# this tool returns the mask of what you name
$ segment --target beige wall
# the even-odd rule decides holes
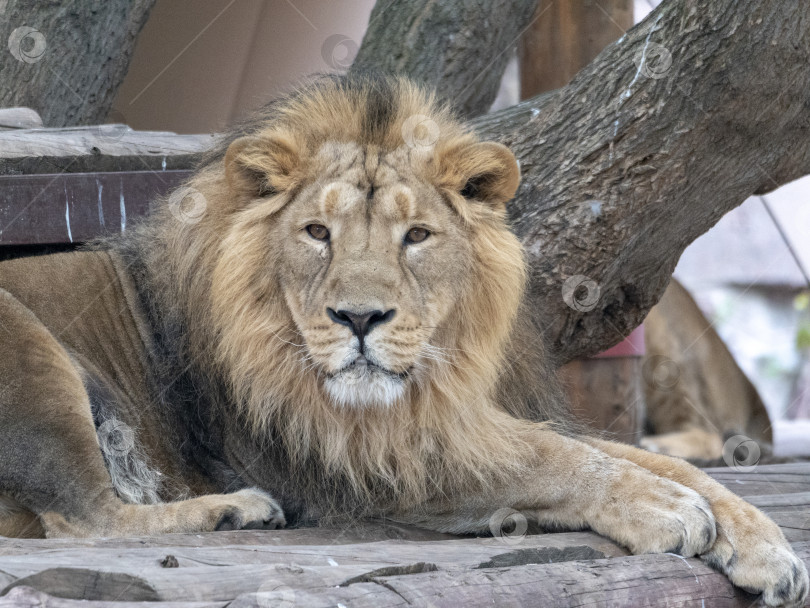
[[[207,0],[158,0],[138,42],[129,73],[119,91],[111,118],[142,130],[166,130],[181,133],[215,132],[277,94],[288,90],[307,74],[337,70],[362,38],[375,0]]]

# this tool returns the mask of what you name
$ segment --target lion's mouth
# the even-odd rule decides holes
[[[381,374],[404,381],[410,374],[410,368],[402,372],[396,372],[370,360],[362,354],[359,354],[352,362],[335,372],[330,372],[326,374],[327,378],[332,379],[345,376],[355,377],[359,380],[366,378],[370,378],[376,374]]]
[[[359,355],[353,361],[336,372],[326,375],[324,386],[334,403],[341,406],[354,407],[389,407],[402,399],[406,391],[406,378],[410,375],[410,370],[400,373],[388,369],[370,360],[363,355]]]

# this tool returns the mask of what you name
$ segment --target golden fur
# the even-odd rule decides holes
[[[592,528],[639,552],[673,551],[702,557],[741,585],[761,590],[770,605],[790,604],[807,595],[807,573],[773,521],[685,462],[582,436],[552,424],[565,416],[541,338],[522,302],[526,271],[521,245],[506,224],[506,204],[518,187],[519,171],[514,156],[501,144],[479,141],[427,92],[404,79],[349,76],[322,78],[276,103],[226,137],[204,160],[195,176],[138,229],[87,252],[0,264],[0,320],[14,331],[0,345],[0,376],[40,394],[35,400],[22,390],[0,396],[0,492],[36,516],[48,536],[150,534],[283,524],[285,518],[302,519],[345,513],[383,515],[437,530],[486,532],[501,508],[518,509],[545,526]],[[131,472],[131,485],[153,478],[139,473],[153,467],[162,472],[157,504],[130,504],[123,499],[138,492],[111,485],[110,468]],[[25,434],[59,418],[58,433],[48,425],[48,448],[31,461],[47,461],[48,468],[28,475],[19,454],[33,449]],[[120,422],[132,428],[136,447],[95,441],[95,434]],[[19,363],[7,354],[21,351],[31,356]],[[204,214],[187,211],[202,202]],[[70,479],[68,497],[58,491]]]
[[[728,438],[738,436],[752,438],[764,453],[772,444],[772,429],[767,411],[755,387],[740,368],[720,337],[687,291],[677,280],[673,279],[659,302],[650,312],[645,320],[645,337],[646,353],[643,365],[644,390],[648,425],[651,434],[642,440],[642,446],[653,451],[686,458],[705,459],[719,459],[723,457],[723,445]]]

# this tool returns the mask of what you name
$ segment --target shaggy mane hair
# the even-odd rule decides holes
[[[274,102],[221,138],[184,187],[204,196],[206,208],[198,222],[181,222],[171,212],[171,197],[166,197],[147,221],[112,245],[129,262],[156,335],[154,363],[162,397],[168,402],[185,404],[181,418],[197,425],[197,438],[215,452],[212,426],[222,424],[262,450],[279,453],[301,496],[326,508],[337,507],[336,494],[344,495],[340,509],[348,503],[410,509],[427,498],[452,494],[454,488],[484,486],[497,477],[525,474],[522,462],[529,451],[531,427],[515,419],[564,418],[561,399],[542,348],[540,331],[526,325],[531,315],[519,314],[526,278],[525,261],[520,243],[506,227],[505,212],[466,213],[475,255],[473,293],[458,303],[441,335],[452,360],[433,362],[429,380],[413,387],[405,406],[386,409],[338,407],[328,399],[318,375],[301,362],[305,347],[277,285],[269,279],[267,255],[262,243],[262,222],[272,221],[272,212],[236,208],[225,176],[224,157],[231,142],[246,134],[287,139],[308,155],[328,141],[353,142],[392,150],[403,145],[403,123],[414,114],[429,117],[440,129],[434,151],[442,172],[452,172],[454,167],[440,166],[446,150],[478,140],[432,94],[405,79],[350,75],[322,77]],[[278,210],[291,200],[295,192],[282,192],[273,199]]]

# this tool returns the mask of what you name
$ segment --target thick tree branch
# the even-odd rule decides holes
[[[456,0],[400,2],[396,0],[378,0],[371,14],[368,29],[353,65],[353,69],[372,69],[405,75],[426,83],[442,94],[446,94],[466,118],[487,112],[496,97],[504,70],[516,47],[521,33],[531,21],[538,0]]]
[[[107,117],[119,86],[127,72],[137,36],[147,19],[155,0],[106,0],[102,2],[62,2],[55,0],[10,0],[0,3],[0,41],[3,47],[0,53],[0,107],[26,106],[37,110],[47,128],[100,123]]]
[[[514,228],[526,246],[533,270],[529,298],[546,331],[546,339],[564,361],[599,351],[615,343],[640,322],[661,295],[684,248],[752,194],[767,192],[810,171],[810,4],[784,0],[763,3],[756,0],[666,0],[649,17],[604,51],[566,87],[506,110],[478,118],[472,123],[482,135],[508,144],[520,158],[524,181],[511,210]],[[588,281],[565,300],[562,292],[578,283],[577,275],[587,277],[599,287],[599,298]],[[440,86],[450,96],[457,84],[449,80]]]

